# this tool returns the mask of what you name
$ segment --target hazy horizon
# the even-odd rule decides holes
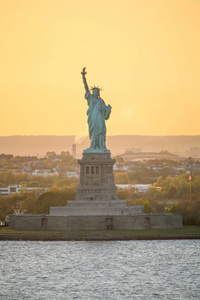
[[[44,157],[47,151],[54,151],[59,154],[63,151],[68,151],[72,152],[72,145],[76,142],[77,154],[79,158],[84,149],[88,148],[90,143],[89,138],[85,136],[78,137],[74,135],[69,136],[65,135],[60,136],[56,135],[39,135],[35,136],[27,135],[15,135],[11,136],[0,136],[0,154],[2,153],[18,155],[36,155],[39,157]],[[111,151],[112,155],[120,154],[124,153],[128,149],[139,149],[143,152],[159,152],[163,150],[166,150],[173,153],[180,153],[189,151],[190,148],[195,147],[200,147],[200,135],[192,136],[153,136],[131,135],[115,135],[111,136],[107,136],[106,146]]]

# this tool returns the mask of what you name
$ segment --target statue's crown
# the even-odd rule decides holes
[[[102,88],[98,87],[100,86],[95,86],[94,84],[93,88],[91,85],[90,89],[92,90],[97,89],[97,90],[102,91]]]

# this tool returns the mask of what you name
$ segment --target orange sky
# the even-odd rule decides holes
[[[73,0],[0,0],[0,97],[1,105],[0,136],[15,135],[87,135],[87,119],[86,115],[87,105],[84,95],[84,90],[80,72],[83,66],[87,66],[87,77],[89,85],[98,85],[104,88],[101,95],[105,102],[112,106],[112,113],[110,118],[107,122],[107,135],[129,134],[144,135],[200,135],[200,127],[200,0]]]

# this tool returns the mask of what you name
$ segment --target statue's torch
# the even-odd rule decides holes
[[[86,68],[85,66],[82,70],[81,74],[84,75],[86,75],[88,73],[84,70],[86,70]]]

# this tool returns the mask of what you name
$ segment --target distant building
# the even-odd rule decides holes
[[[165,150],[162,151],[157,153],[155,152],[147,152],[135,153],[131,151],[128,151],[121,155],[120,155],[124,160],[128,162],[129,161],[145,160],[156,159],[164,159],[180,161],[178,160],[182,160],[186,159],[182,157],[171,153]]]
[[[13,158],[13,155],[11,154],[6,154],[2,153],[0,156],[0,159],[4,159],[9,160]]]
[[[50,189],[48,188],[32,187],[28,187],[20,185],[11,185],[13,186],[9,186],[6,188],[0,188],[0,195],[6,195],[4,196],[9,195],[13,193],[19,193],[23,191],[37,191],[35,192],[39,191],[42,192],[47,191]]]
[[[60,174],[56,171],[52,172],[50,170],[40,169],[41,170],[38,169],[36,170],[33,172],[32,171],[32,175],[39,176],[47,176],[58,175]]]
[[[46,157],[47,159],[52,158],[56,156],[56,153],[53,151],[50,151],[46,152]]]
[[[75,159],[76,157],[76,144],[73,144],[72,147],[72,155]]]
[[[12,193],[19,193],[20,189],[20,185],[12,185],[14,186],[9,186],[6,188],[0,188],[0,194],[3,195],[8,195]]]
[[[62,160],[61,159],[60,156],[57,156],[50,161],[54,162],[58,162]]]
[[[66,156],[70,155],[70,152],[68,151],[62,151],[61,154],[61,156]]]
[[[79,174],[76,172],[66,172],[66,176],[69,178],[79,178]]]
[[[130,168],[130,166],[119,165],[118,167],[116,164],[113,166],[113,170],[119,170],[128,171]]]
[[[151,185],[152,184],[116,184],[116,186],[120,189],[135,189],[137,193],[138,192],[140,193],[142,192],[146,192],[148,190]]]
[[[23,163],[28,162],[36,162],[38,160],[37,156],[16,156],[18,157],[14,157],[13,160],[15,162],[19,162]]]

